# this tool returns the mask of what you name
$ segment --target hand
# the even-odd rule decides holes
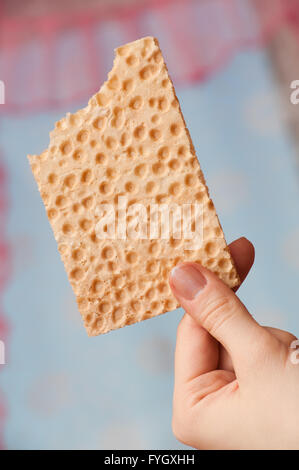
[[[296,338],[288,332],[260,326],[253,318],[235,294],[212,272],[195,263],[185,263],[173,269],[170,278],[170,284],[174,294],[186,312],[178,327],[175,360],[175,378],[173,408],[173,430],[176,437],[182,442],[193,447],[203,449],[299,449],[299,365],[295,365],[290,359],[290,345]],[[254,248],[248,240],[241,238],[229,246],[242,282],[254,261]]]

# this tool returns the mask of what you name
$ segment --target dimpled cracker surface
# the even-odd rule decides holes
[[[210,199],[178,101],[156,38],[147,37],[126,45],[117,49],[113,67],[100,91],[90,99],[87,107],[60,120],[51,133],[49,148],[40,155],[29,156],[31,167],[36,180],[71,284],[88,334],[93,336],[149,318],[177,308],[178,304],[172,294],[168,284],[169,273],[174,266],[183,261],[197,261],[214,271],[228,286],[233,287],[240,282],[228,250],[213,204]],[[197,250],[186,250],[186,240],[173,238],[163,239],[105,239],[97,237],[96,228],[99,218],[97,207],[104,203],[116,205],[120,195],[127,196],[128,206],[137,202],[146,205],[153,203],[200,203],[203,208],[203,243]]]

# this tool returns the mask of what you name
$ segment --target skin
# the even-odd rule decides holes
[[[175,359],[175,378],[173,404],[173,431],[177,439],[187,445],[200,449],[299,449],[299,432],[298,428],[299,416],[299,365],[292,363],[290,344],[297,338],[288,332],[259,325],[253,318],[234,292],[230,289],[210,271],[197,264],[191,263],[183,263],[185,271],[190,266],[199,270],[206,280],[206,284],[195,297],[190,300],[179,287],[175,272],[170,275],[170,286],[186,313],[178,326]],[[230,244],[230,250],[243,283],[254,261],[254,247],[246,238],[241,238]]]

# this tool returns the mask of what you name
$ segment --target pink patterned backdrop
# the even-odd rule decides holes
[[[283,25],[288,24],[298,36],[299,5],[297,0],[186,0],[100,1],[78,1],[62,0],[58,2],[6,1],[0,3],[0,40],[1,44],[0,61],[1,78],[7,86],[5,112],[32,111],[37,109],[61,106],[84,100],[101,85],[111,65],[111,48],[148,34],[158,35],[176,84],[206,79],[221,66],[241,48],[265,44]]]

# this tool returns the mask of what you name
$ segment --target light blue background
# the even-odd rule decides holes
[[[5,294],[5,312],[12,326],[7,353],[7,363],[0,375],[0,385],[4,392],[8,407],[8,416],[5,428],[5,442],[9,449],[96,448],[182,448],[172,435],[171,426],[173,367],[176,328],[182,312],[178,311],[97,338],[88,338],[83,327],[50,227],[26,158],[26,153],[38,153],[48,146],[48,133],[54,124],[68,109],[18,117],[2,117],[0,124],[0,140],[9,179],[10,210],[7,231],[13,247],[13,274]],[[204,83],[177,90],[187,123],[228,241],[245,234],[256,245],[256,263],[240,292],[240,297],[260,322],[299,333],[298,303],[299,267],[298,239],[299,235],[299,199],[294,150],[282,117],[271,71],[266,55],[262,52],[251,51],[239,54],[215,77]],[[83,104],[78,102],[74,110]]]

